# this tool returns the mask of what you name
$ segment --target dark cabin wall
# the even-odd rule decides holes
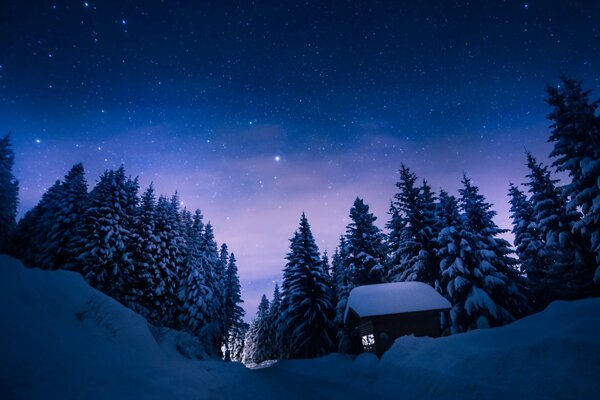
[[[407,335],[437,337],[441,336],[440,318],[441,310],[387,315],[383,316],[367,317],[360,319],[359,328],[361,336],[371,334],[375,335],[375,352],[379,357],[390,348],[396,338]]]

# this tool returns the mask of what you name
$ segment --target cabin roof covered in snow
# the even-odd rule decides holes
[[[452,307],[449,302],[433,288],[425,283],[412,281],[414,282],[401,282],[367,285],[354,288],[350,293],[345,313],[345,321],[347,318],[350,307],[360,318],[365,317],[416,312],[448,309]]]

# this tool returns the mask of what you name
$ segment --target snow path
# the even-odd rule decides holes
[[[184,358],[175,350],[173,341],[156,342],[143,318],[92,288],[77,274],[65,271],[45,271],[25,268],[15,260],[0,255],[0,399],[308,399],[406,399],[421,398],[500,399],[599,399],[598,380],[600,369],[600,299],[553,303],[547,310],[501,328],[483,330],[437,339],[407,337],[399,339],[380,361],[370,353],[356,357],[334,354],[319,359],[280,361],[267,368],[251,370],[238,363],[226,363],[218,360],[194,361]]]

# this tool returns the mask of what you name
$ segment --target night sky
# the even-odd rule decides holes
[[[499,212],[497,223],[508,228],[507,183],[525,181],[524,148],[544,160],[549,151],[544,85],[558,83],[560,71],[582,80],[598,97],[600,56],[600,4],[594,1],[313,1],[301,2],[281,1],[34,1],[3,0],[0,4],[0,133],[11,131],[16,157],[15,172],[20,181],[21,214],[37,203],[44,191],[76,162],[84,162],[91,185],[104,170],[124,164],[129,175],[139,176],[143,190],[152,180],[159,193],[171,194],[177,189],[186,208],[200,208],[214,226],[218,242],[225,241],[236,254],[249,316],[253,315],[261,293],[272,294],[273,280],[279,280],[290,238],[305,210],[321,249],[332,253],[348,221],[348,212],[356,195],[366,200],[383,228],[401,161],[436,188],[443,187],[455,194],[463,171],[468,173]]]

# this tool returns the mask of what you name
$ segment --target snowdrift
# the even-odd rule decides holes
[[[502,328],[483,330],[437,339],[406,337],[399,339],[381,360],[370,354],[353,357],[335,354],[320,359],[284,361],[259,370],[249,370],[236,363],[192,360],[199,351],[192,346],[185,356],[175,349],[192,340],[179,332],[151,329],[142,317],[92,288],[75,272],[26,269],[16,260],[0,255],[0,399],[284,399],[433,398],[516,398],[525,399],[548,398],[591,399],[600,397],[597,384],[600,369],[600,299],[553,303],[547,310]]]

